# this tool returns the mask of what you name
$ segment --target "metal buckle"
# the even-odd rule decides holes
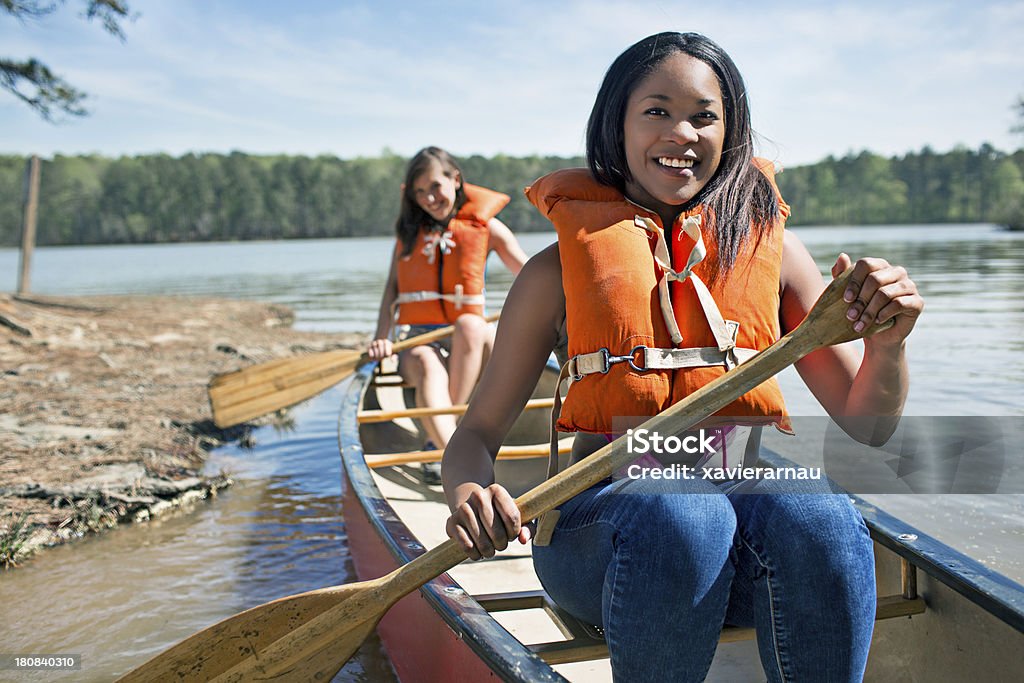
[[[639,351],[647,352],[645,351],[649,348],[645,345],[636,345],[630,352],[628,357],[630,366],[637,372],[646,372],[648,369],[646,365],[646,353],[643,354],[644,364],[643,368],[639,366],[633,361]]]
[[[633,369],[638,372],[643,372],[647,371],[646,362],[646,355],[644,358],[644,366],[639,366],[635,361],[638,352],[642,350],[645,351],[648,347],[645,345],[637,345],[626,355],[611,355],[607,348],[603,348],[598,351],[602,356],[603,366],[601,370],[602,374],[607,374],[612,364],[623,362],[628,362]]]

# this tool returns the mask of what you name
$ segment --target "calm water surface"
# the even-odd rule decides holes
[[[207,466],[232,472],[238,483],[213,502],[167,518],[43,553],[22,570],[0,574],[0,652],[83,654],[85,669],[64,678],[48,673],[18,680],[108,680],[194,631],[248,607],[277,597],[353,579],[340,512],[341,486],[336,441],[338,387],[297,410],[297,430],[279,435],[269,427],[258,430],[255,449],[221,448]],[[875,254],[907,266],[928,302],[910,343],[912,386],[907,407],[908,415],[1023,416],[1024,406],[1024,234],[1002,232],[989,225],[796,228],[824,272],[841,249],[855,257]],[[41,248],[35,254],[31,290],[41,294],[132,294],[222,296],[279,302],[295,308],[299,328],[332,332],[371,332],[393,242],[385,238],[251,243]],[[1019,581],[1024,581],[1024,495],[879,496],[872,498],[886,509]],[[339,681],[390,680],[391,674],[376,642],[372,642],[339,674]],[[793,370],[780,376],[788,407],[793,415],[824,415]],[[492,258],[488,282],[490,304],[498,308],[512,277]],[[0,288],[14,288],[18,262],[17,250],[1,249]],[[552,233],[520,236],[525,249],[533,254],[554,240]]]

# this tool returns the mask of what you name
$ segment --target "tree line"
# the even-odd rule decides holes
[[[228,154],[147,155],[112,159],[100,156],[59,156],[43,161],[36,243],[46,245],[314,238],[391,235],[398,209],[399,187],[407,159],[387,152],[376,158],[341,159],[331,156],[256,156],[235,152]],[[1009,222],[1013,213],[1024,214],[1024,149],[1007,155],[986,144],[975,150],[960,148],[942,154],[926,149],[890,159],[866,151],[785,170],[778,178],[781,193],[793,209],[789,225],[810,225],[971,222]],[[550,230],[550,224],[526,201],[521,189],[543,174],[559,168],[584,165],[583,158],[491,156],[472,156],[461,160],[466,177],[472,182],[508,193],[513,200],[500,216],[517,232]],[[0,155],[0,245],[12,246],[19,243],[25,180],[25,157]]]

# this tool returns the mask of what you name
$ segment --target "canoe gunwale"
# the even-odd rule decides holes
[[[507,631],[469,594],[446,572],[422,587],[419,592],[462,641],[502,679],[511,681],[568,682]],[[379,538],[400,566],[427,552],[381,494],[365,461],[356,415],[361,407],[363,396],[372,378],[376,363],[363,365],[355,374],[343,400],[339,418],[339,447],[346,484],[350,486]]]

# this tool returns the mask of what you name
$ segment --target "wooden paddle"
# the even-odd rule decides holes
[[[221,428],[226,428],[306,400],[338,383],[369,359],[367,353],[354,350],[334,350],[292,358],[279,359],[213,377],[208,386],[208,393],[214,424]],[[454,326],[448,326],[392,344],[395,353],[417,346],[440,340],[453,334]],[[490,322],[498,319],[498,313],[485,318]]]
[[[175,680],[179,681],[328,680],[343,666],[395,602],[464,560],[467,555],[450,539],[382,578],[317,590],[273,601],[229,618],[190,637],[126,675],[121,681]],[[850,306],[842,300],[849,270],[830,284],[803,322],[797,328],[759,354],[643,424],[643,428],[662,433],[676,433],[691,428],[748,391],[816,349],[874,333],[892,324],[870,327],[863,336],[854,332],[844,313]],[[634,460],[623,439],[618,439],[516,499],[524,520],[536,519]]]
[[[360,411],[357,415],[357,422],[361,424],[387,422],[400,418],[419,418],[440,415],[460,415],[466,413],[469,404],[456,404],[450,406],[433,408],[419,407],[388,411],[382,410],[372,410]],[[524,407],[524,410],[532,410],[542,408],[553,408],[554,398],[538,398],[530,399]]]

